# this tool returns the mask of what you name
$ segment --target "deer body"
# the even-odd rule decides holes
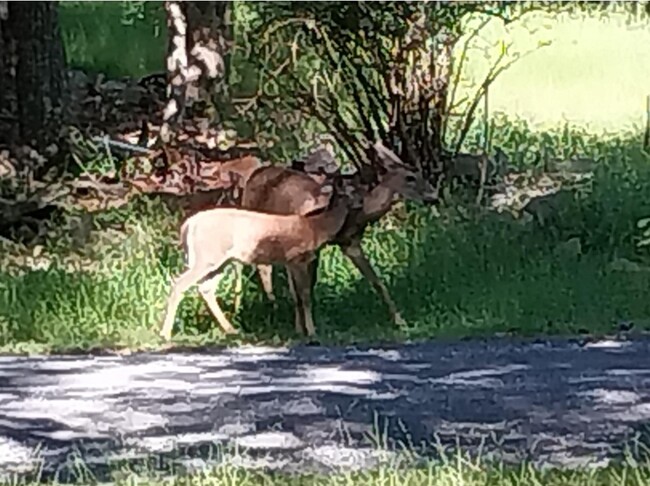
[[[276,166],[267,166],[254,170],[244,185],[241,203],[241,207],[278,214],[294,214],[303,215],[323,207],[328,204],[328,198],[322,194],[321,188],[325,181],[324,177],[314,176],[292,169]]]
[[[235,259],[248,263],[271,263],[291,261],[311,252],[336,235],[344,221],[346,208],[340,203],[335,209],[313,216],[285,215],[274,215],[234,208],[217,208],[199,212],[185,222],[181,230],[187,244],[188,258],[206,265],[221,263],[224,257]]]
[[[339,245],[343,253],[348,257],[384,300],[395,323],[399,325],[405,323],[387,289],[378,277],[364,253],[361,246],[362,237],[366,227],[379,219],[389,211],[398,193],[409,199],[422,200],[434,200],[437,196],[436,190],[422,178],[420,174],[400,163],[396,156],[382,147],[379,152],[384,171],[379,177],[379,183],[375,187],[361,186],[359,182],[348,180],[362,197],[362,207],[357,210],[351,210],[340,229],[328,243]],[[303,172],[278,167],[258,169],[253,173],[244,187],[242,207],[283,214],[298,213],[312,204],[320,184],[311,176]],[[298,269],[303,283],[296,282],[296,266],[289,270],[289,283],[294,294],[296,286],[303,285],[315,286],[318,258],[315,254]],[[272,267],[268,265],[258,265],[257,269],[264,289],[269,300],[276,301],[272,289]],[[241,294],[241,276],[237,281],[237,294]],[[296,315],[296,327],[299,332],[298,319]]]
[[[199,291],[212,313],[226,333],[236,332],[218,304],[214,294],[223,268],[229,261],[236,260],[248,264],[263,264],[282,263],[293,269],[297,279],[302,282],[301,268],[313,259],[315,251],[338,233],[342,226],[348,213],[348,199],[336,192],[330,196],[330,205],[317,212],[306,215],[287,215],[271,214],[236,208],[218,208],[202,211],[188,218],[181,227],[181,239],[187,258],[187,269],[175,282],[169,297],[163,325],[160,333],[163,338],[170,339],[177,307],[185,291],[195,284],[199,283]],[[303,323],[310,334],[315,333],[310,303],[309,287],[294,295],[296,302],[296,319]]]

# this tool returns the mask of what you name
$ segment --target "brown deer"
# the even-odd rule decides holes
[[[291,273],[297,288],[295,296],[297,326],[304,325],[310,335],[315,333],[311,307],[311,286],[306,283],[308,278],[307,269],[317,250],[340,231],[351,208],[360,206],[361,202],[348,187],[344,187],[340,177],[335,177],[331,184],[319,185],[319,194],[330,194],[328,204],[304,215],[289,215],[271,214],[237,208],[215,208],[199,212],[187,219],[181,226],[181,240],[187,260],[187,270],[176,279],[167,302],[166,312],[160,334],[166,340],[170,340],[177,308],[185,292],[194,284],[198,284],[200,294],[211,312],[226,333],[236,333],[235,329],[223,313],[214,295],[223,269],[231,259],[253,265],[280,263],[286,265]]]
[[[354,186],[363,199],[362,207],[350,213],[341,229],[329,243],[337,244],[384,300],[394,322],[399,326],[405,323],[387,289],[379,278],[362,250],[361,241],[366,227],[379,219],[390,210],[396,195],[412,200],[431,202],[438,200],[438,190],[425,180],[420,172],[405,165],[398,156],[384,146],[380,141],[373,146],[379,169],[378,183],[371,185],[360,183],[357,177],[349,177],[347,183]],[[279,167],[264,167],[253,172],[244,187],[241,207],[279,214],[301,214],[312,211],[321,204],[319,182],[306,173]],[[305,273],[311,288],[315,285],[318,255],[309,261],[289,269],[289,283],[292,294],[302,291],[299,284],[291,275],[297,273],[303,282]],[[264,289],[270,301],[275,302],[272,286],[272,265],[258,264],[257,269]],[[236,294],[241,294],[241,273],[236,280]],[[297,326],[298,333],[304,331]]]

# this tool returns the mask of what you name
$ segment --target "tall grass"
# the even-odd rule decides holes
[[[650,215],[648,156],[641,151],[638,134],[597,135],[568,126],[540,131],[525,120],[508,116],[508,112],[491,117],[492,143],[503,148],[516,168],[540,167],[545,157],[588,156],[599,163],[590,192],[577,196],[558,212],[551,229],[524,224],[493,213],[461,211],[452,203],[433,211],[410,203],[406,218],[396,213],[368,231],[363,245],[410,325],[400,331],[393,326],[380,299],[336,247],[324,249],[320,263],[315,312],[319,335],[326,342],[411,339],[442,336],[472,336],[499,333],[535,334],[613,331],[620,321],[636,321],[641,329],[649,326],[650,307],[645,293],[650,283],[650,271],[624,272],[613,269],[610,262],[621,257],[643,262],[648,256],[635,246],[640,237],[637,221]],[[98,218],[127,223],[126,240],[95,241],[88,249],[95,262],[101,262],[99,271],[67,271],[60,262],[45,270],[28,270],[19,276],[0,268],[0,345],[13,349],[34,346],[54,348],[117,344],[134,345],[153,342],[171,276],[183,268],[177,241],[177,221],[158,206],[140,201]],[[69,60],[75,65],[114,75],[141,75],[161,68],[164,50],[164,13],[159,2],[65,2],[61,4],[61,21]],[[293,339],[291,299],[288,295],[284,272],[274,272],[281,303],[275,313],[253,281],[247,283],[243,309],[233,319],[248,341],[284,342]],[[198,296],[190,292],[179,310],[181,340],[221,340],[220,335]],[[70,250],[56,241],[66,241],[63,233],[52,235],[44,253],[55,260]],[[582,252],[577,255],[559,251],[564,240],[580,238]],[[231,311],[231,279],[226,277],[219,290],[227,311]],[[481,131],[478,126],[464,147],[471,151],[482,144]],[[549,103],[556,103],[561,97],[548,97]],[[521,63],[534,62],[534,56]]]
[[[650,302],[645,295],[650,283],[650,271],[623,272],[610,266],[615,259],[622,257],[644,263],[648,255],[635,246],[640,235],[636,222],[650,214],[650,196],[646,190],[650,182],[647,159],[634,141],[615,138],[603,143],[583,133],[552,132],[534,133],[525,125],[509,124],[510,139],[498,140],[513,157],[522,155],[512,149],[524,136],[528,145],[545,145],[548,151],[567,150],[568,142],[599,161],[591,190],[560,209],[551,230],[490,212],[464,213],[451,203],[435,210],[413,206],[405,213],[400,210],[369,230],[364,241],[365,251],[387,284],[409,325],[406,329],[396,330],[378,296],[335,246],[322,251],[315,311],[319,335],[324,342],[371,341],[490,335],[494,333],[543,334],[607,333],[616,330],[619,322],[635,321],[639,329],[649,328]],[[112,243],[98,241],[90,251],[101,264],[100,271],[68,273],[57,263],[48,270],[32,270],[18,277],[0,272],[0,344],[11,347],[28,342],[50,347],[151,343],[158,325],[171,276],[182,270],[182,256],[178,248],[177,221],[152,202],[135,201],[126,209],[103,216],[113,222],[121,219],[127,226],[127,239]],[[254,280],[247,282],[243,308],[233,319],[247,341],[284,342],[293,340],[292,306],[283,271],[274,272],[281,304],[275,313]],[[222,338],[197,293],[189,292],[180,309],[180,339],[215,341]],[[232,281],[226,276],[219,291],[228,313],[232,310]],[[570,238],[580,238],[581,253],[561,252],[562,243]],[[62,251],[54,246],[45,249],[56,255]]]
[[[153,486],[169,486],[174,485],[203,486],[367,486],[542,486],[645,486],[650,480],[650,469],[647,464],[628,461],[603,467],[566,469],[554,468],[539,468],[527,463],[516,466],[470,458],[459,452],[440,461],[423,461],[420,465],[382,466],[373,469],[327,474],[290,474],[242,468],[227,464],[205,469],[190,474],[186,473],[170,476],[163,476],[154,472],[137,473],[129,469],[112,471],[112,484],[118,486],[134,484],[147,484]],[[77,468],[79,472],[68,479],[75,484],[96,484],[97,478],[81,463]],[[32,484],[23,480],[14,480],[13,484]]]

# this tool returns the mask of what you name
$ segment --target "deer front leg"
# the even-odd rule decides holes
[[[288,266],[287,269],[287,278],[290,292],[294,301],[294,320],[296,332],[301,335],[305,334],[303,305],[301,295],[297,292],[297,288],[295,280],[292,272]]]
[[[200,281],[205,275],[209,273],[206,269],[192,268],[186,271],[179,276],[174,283],[168,298],[165,315],[162,327],[159,333],[160,336],[168,342],[171,338],[174,321],[178,306],[185,292],[193,285]]]
[[[233,301],[233,308],[235,313],[238,313],[241,305],[242,296],[243,292],[243,264],[236,262],[234,269],[234,285],[233,292],[234,296]]]
[[[292,292],[297,298],[296,300],[300,302],[300,307],[302,311],[302,323],[308,337],[315,336],[315,327],[313,319],[311,300],[312,290],[312,276],[310,270],[312,261],[295,262],[288,265],[289,276],[291,284],[293,287]],[[296,311],[296,327],[298,327],[298,305]]]
[[[380,280],[364,253],[359,242],[353,242],[352,244],[342,247],[343,252],[353,263],[357,267],[361,273],[371,284],[377,293],[382,297],[388,308],[392,319],[396,325],[401,326],[405,325],[406,321],[402,318],[397,309],[397,307],[384,284]]]

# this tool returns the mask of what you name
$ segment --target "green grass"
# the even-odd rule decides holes
[[[515,62],[510,69],[504,72],[490,88],[490,110],[506,112],[509,116],[524,118],[535,122],[542,129],[566,122],[587,127],[596,131],[616,131],[645,123],[645,100],[650,91],[646,80],[650,75],[650,52],[645,48],[650,42],[647,15],[636,19],[624,13],[610,13],[601,17],[594,13],[562,14],[538,12],[527,15],[519,21],[505,26],[496,18],[490,22],[480,36],[470,43],[468,62],[463,72],[464,83],[460,86],[459,95],[473,93],[477,82],[481,82],[490,66],[499,57],[502,42],[509,46],[504,61],[533,50],[530,55]],[[469,23],[475,28],[482,19],[477,16]],[[551,42],[547,47],[538,48],[538,43]]]
[[[510,140],[525,139],[529,145],[545,143],[557,153],[567,140],[601,162],[590,191],[559,211],[551,228],[540,228],[485,211],[462,217],[454,205],[441,206],[438,216],[428,209],[413,206],[403,221],[394,215],[369,230],[363,243],[368,254],[410,325],[402,331],[393,326],[379,297],[335,246],[323,251],[315,297],[315,316],[320,339],[326,343],[398,341],[441,337],[462,338],[507,333],[526,336],[547,335],[601,334],[616,331],[618,322],[635,321],[638,331],[650,328],[650,301],[646,298],[650,282],[650,271],[630,272],[613,269],[610,264],[619,257],[647,263],[647,251],[635,246],[641,235],[636,222],[650,215],[649,164],[636,142],[623,139],[605,139],[561,131],[536,134],[523,125],[510,124]],[[182,270],[182,257],[177,243],[178,222],[154,203],[135,202],[127,208],[103,214],[98,220],[99,225],[123,221],[128,229],[125,241],[93,241],[85,250],[91,260],[101,263],[100,271],[68,272],[56,265],[47,270],[33,270],[16,277],[0,270],[0,345],[8,349],[42,348],[51,349],[148,345],[156,342],[154,329],[159,325],[171,277]],[[274,313],[255,281],[247,282],[243,308],[232,320],[244,332],[238,339],[249,342],[284,343],[294,340],[292,303],[282,271],[275,272],[279,308]],[[200,343],[223,342],[222,336],[196,291],[188,292],[179,310],[182,325],[175,330],[179,342]],[[61,257],[70,251],[65,230],[52,235],[44,254]],[[227,313],[232,312],[231,280],[227,275],[219,291]],[[583,253],[576,255],[561,251],[561,243],[574,237],[580,238]]]
[[[637,321],[639,328],[647,328],[650,309],[645,293],[650,283],[649,272],[619,272],[608,266],[617,256],[640,260],[648,256],[634,246],[640,237],[636,222],[650,214],[648,158],[638,148],[639,135],[623,125],[615,137],[574,129],[543,129],[510,115],[534,113],[533,120],[558,119],[558,109],[596,120],[603,112],[622,125],[622,113],[639,115],[635,107],[650,64],[629,60],[642,47],[633,47],[631,38],[644,39],[648,31],[629,30],[619,22],[533,16],[529,22],[556,26],[542,34],[564,40],[519,62],[491,89],[491,106],[504,112],[493,117],[493,144],[504,148],[517,168],[531,167],[540,153],[550,157],[592,156],[600,167],[591,193],[563,209],[552,231],[510,222],[491,214],[478,214],[462,219],[454,207],[442,207],[439,217],[422,208],[411,211],[408,220],[389,231],[390,218],[368,232],[364,244],[373,263],[387,284],[410,327],[398,331],[388,320],[387,310],[366,282],[336,248],[326,248],[321,262],[315,312],[319,335],[324,342],[389,341],[425,338],[482,336],[505,332],[526,335],[612,332],[619,321]],[[127,242],[97,243],[88,248],[106,272],[67,272],[57,266],[45,271],[29,271],[18,278],[0,270],[0,345],[8,349],[57,349],[113,345],[134,346],[154,343],[170,278],[183,268],[176,243],[178,223],[161,217],[159,208],[135,203],[122,212],[101,216],[130,222]],[[69,60],[74,65],[115,75],[139,75],[160,69],[164,51],[164,15],[158,2],[63,2],[60,18]],[[244,332],[241,340],[283,343],[294,339],[292,309],[283,272],[274,272],[281,305],[274,313],[253,281],[248,284],[242,310],[233,320]],[[215,342],[223,339],[195,292],[189,292],[179,311],[183,326],[176,330],[180,341]],[[506,35],[522,50],[534,40],[522,26],[511,25],[506,33],[493,25],[487,30],[487,43]],[[578,257],[558,253],[557,247],[570,237],[580,237],[584,252]],[[620,41],[625,56],[594,48],[599,38]],[[575,108],[576,90],[599,103],[590,103],[591,112]],[[46,253],[60,256],[68,251],[55,235]],[[467,69],[469,76],[482,72],[481,56],[472,56]],[[612,72],[585,69],[596,58]],[[478,127],[467,145],[482,143]],[[225,278],[220,295],[225,298],[232,282]],[[626,81],[623,99],[616,80]],[[225,299],[225,309],[231,311],[230,298]],[[601,58],[604,51],[611,54],[606,62]]]
[[[291,474],[245,469],[226,464],[191,474],[185,473],[164,477],[154,473],[137,473],[124,469],[111,471],[113,482],[116,486],[138,484],[155,486],[172,485],[202,486],[207,485],[232,486],[422,486],[614,486],[644,486],[650,482],[650,466],[646,463],[638,463],[632,459],[602,468],[579,468],[570,470],[555,468],[536,468],[529,464],[514,466],[496,462],[488,462],[459,453],[436,462],[430,461],[423,462],[418,466],[382,466],[369,470],[330,474]],[[96,484],[96,478],[82,465],[71,479],[74,484]],[[32,484],[27,481],[16,479],[11,484]]]

